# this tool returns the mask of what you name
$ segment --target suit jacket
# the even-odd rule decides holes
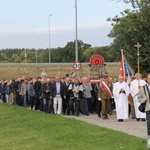
[[[150,109],[150,90],[149,90],[147,85],[146,85],[144,86],[139,89],[138,96],[138,100],[140,103],[144,103],[146,101],[144,100],[146,96],[147,99],[145,111],[149,111]],[[145,87],[145,91],[144,89]]]
[[[51,84],[49,83],[50,84],[44,83],[41,87],[41,89],[43,93],[43,98],[50,99],[50,91],[48,92],[45,91],[47,90],[51,90]]]
[[[56,86],[56,82],[54,82],[53,84],[52,82],[51,89],[50,96],[54,97],[52,98],[56,97],[56,94],[58,94],[57,91]],[[59,93],[63,99],[63,96],[67,96],[66,95],[63,84],[60,80],[60,93]]]
[[[34,89],[36,93],[40,92],[41,86],[41,82],[37,81],[34,83]]]
[[[63,88],[66,95],[66,99],[69,100],[70,94],[68,89],[70,84],[69,82],[67,86],[65,82],[63,84]]]

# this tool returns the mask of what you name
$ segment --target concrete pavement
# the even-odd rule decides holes
[[[124,120],[124,122],[118,122],[116,116],[115,112],[113,112],[113,114],[108,116],[109,118],[110,119],[103,120],[102,118],[98,118],[97,114],[91,114],[88,116],[82,115],[82,113],[79,117],[73,116],[66,116],[66,117],[84,121],[88,123],[104,127],[108,128],[122,132],[132,135],[142,138],[147,139],[147,133],[146,120],[145,122],[141,121],[137,122],[136,119],[132,119]]]

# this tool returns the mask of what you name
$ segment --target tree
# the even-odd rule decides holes
[[[55,58],[57,57],[57,63],[58,61],[61,62],[74,62],[75,60],[75,40],[74,42],[73,41],[69,42],[68,42],[66,46],[63,48],[59,48],[56,50],[52,52],[55,53],[56,57]],[[82,54],[83,54],[83,52],[87,49],[91,47],[91,45],[89,44],[87,44],[83,42],[80,40],[78,42],[78,59],[80,62],[84,62],[85,61]]]
[[[98,54],[102,56],[106,62],[115,62],[119,61],[119,57],[120,58],[117,52],[113,49],[111,48],[113,47],[108,46],[104,46],[102,47],[98,47],[90,48],[83,52],[83,56],[86,62],[88,62],[90,59],[92,55],[96,55]]]
[[[148,0],[119,0],[117,1],[122,1],[126,3],[131,3],[132,7],[135,8],[140,9],[145,7],[146,6],[150,6],[150,1]]]
[[[150,12],[150,6],[147,0],[141,0],[141,2],[137,2],[133,3],[133,0],[132,3],[133,4],[135,9],[131,10],[126,10],[120,14],[123,16],[121,17],[116,16],[112,19],[109,18],[108,21],[112,21],[113,22],[112,24],[113,28],[110,33],[109,36],[109,37],[114,38],[114,41],[112,45],[113,49],[116,49],[119,53],[121,49],[124,49],[124,52],[127,60],[131,66],[134,71],[137,72],[137,50],[134,45],[138,42],[143,45],[142,46],[140,49],[140,69],[143,74],[150,71],[149,66],[150,66],[150,62],[148,57],[150,54],[150,50],[149,52],[150,46],[150,16],[149,18]],[[136,6],[135,8],[135,4],[137,4]]]

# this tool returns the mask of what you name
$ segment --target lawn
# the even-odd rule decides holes
[[[94,125],[89,124],[85,122],[69,118],[67,118],[57,115],[49,114],[45,114],[24,108],[7,104],[0,103],[0,150],[146,150],[146,140],[141,138],[136,137],[126,134],[108,129]]]

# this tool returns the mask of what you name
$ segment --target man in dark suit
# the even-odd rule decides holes
[[[37,80],[34,85],[35,95],[35,110],[41,109],[40,110],[42,109],[40,108],[41,106],[41,102],[39,98],[40,97],[40,93],[41,85],[40,79],[38,76]]]
[[[65,80],[64,85],[63,83],[63,87],[65,91],[66,95],[66,99],[63,98],[62,100],[64,101],[62,101],[63,109],[62,109],[64,116],[67,112],[67,115],[70,115],[69,100],[69,96],[70,96],[68,89],[69,86],[71,81],[69,77],[68,76]]]
[[[47,78],[45,83],[43,84],[41,88],[43,89],[41,89],[43,93],[43,112],[48,113],[50,113],[51,109],[50,111],[50,107],[52,104],[52,100],[50,100],[50,91],[51,87],[50,78]]]
[[[52,100],[53,98],[54,102],[54,105],[53,103],[54,109],[54,113],[57,114],[61,114],[62,110],[62,98],[66,99],[66,95],[65,91],[63,87],[63,83],[61,81],[60,77],[56,77],[55,80],[54,84],[53,82],[51,86],[50,99]]]

